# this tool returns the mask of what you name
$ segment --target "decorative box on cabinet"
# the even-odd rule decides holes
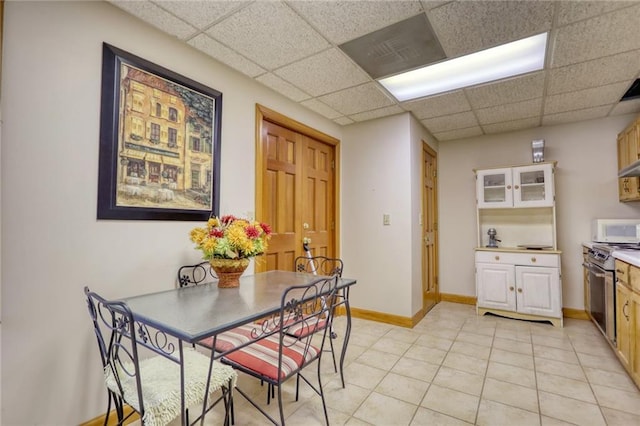
[[[562,310],[562,294],[560,282],[560,257],[559,252],[541,254],[541,253],[517,251],[486,251],[480,249],[476,250],[476,269],[477,311],[479,315],[486,313],[492,313],[513,318],[551,321],[553,325],[562,327],[563,323]]]

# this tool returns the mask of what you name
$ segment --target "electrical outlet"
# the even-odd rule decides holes
[[[388,214],[383,214],[383,225],[390,225],[390,215]]]

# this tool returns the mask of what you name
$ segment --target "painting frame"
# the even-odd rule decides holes
[[[219,214],[220,194],[220,165],[222,93],[163,67],[103,42],[102,57],[102,70],[97,219],[200,221]]]

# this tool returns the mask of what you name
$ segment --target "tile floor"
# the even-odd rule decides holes
[[[331,424],[340,425],[585,425],[640,425],[640,391],[629,378],[602,336],[590,321],[566,319],[562,330],[548,324],[506,319],[488,315],[477,317],[473,306],[443,302],[439,304],[414,328],[410,329],[354,318],[351,340],[345,363],[346,389],[341,388],[338,374],[334,373],[328,352],[323,359],[323,382]],[[283,387],[286,425],[319,425],[324,423],[320,398],[302,383],[300,401],[294,402],[294,379]],[[269,423],[236,393],[236,425],[261,425]],[[239,386],[250,393],[263,406],[266,401],[266,391],[256,380],[241,376]],[[204,424],[220,424],[221,409],[216,409]],[[336,330],[341,336],[345,318],[336,318]],[[267,410],[276,416],[278,403],[272,402]]]

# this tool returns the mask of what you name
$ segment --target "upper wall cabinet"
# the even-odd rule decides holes
[[[478,208],[505,208],[516,207],[520,208],[533,207],[552,207],[554,203],[553,163],[541,163],[534,165],[495,169],[477,170],[476,175],[477,200]]]
[[[617,139],[618,167],[621,170],[640,159],[640,118],[638,118],[619,134]],[[640,201],[640,178],[636,177],[624,177],[618,179],[619,185],[619,202]]]

